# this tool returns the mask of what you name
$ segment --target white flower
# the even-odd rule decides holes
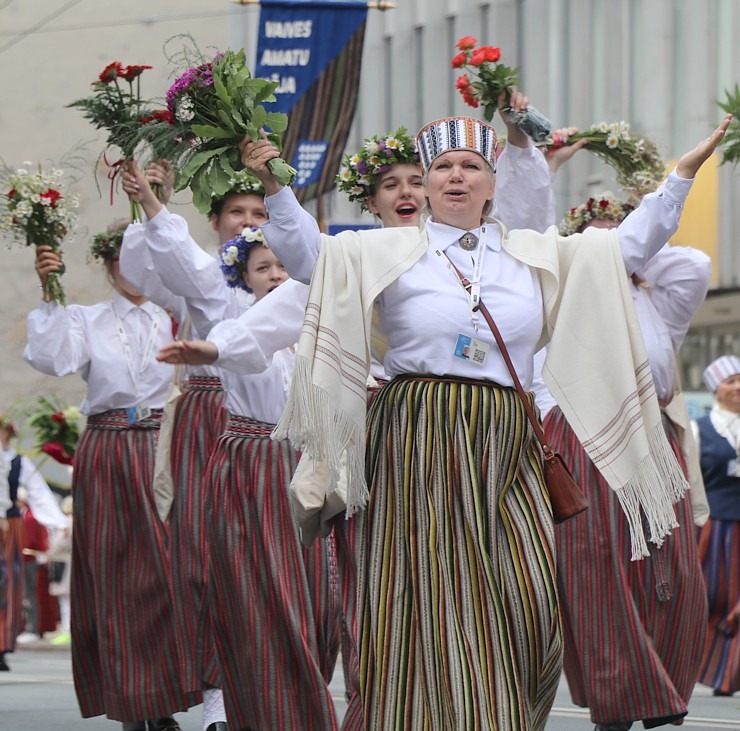
[[[62,412],[66,421],[69,422],[77,422],[81,415],[79,408],[74,406],[70,406]]]
[[[175,115],[178,121],[185,122],[191,121],[195,115],[193,109],[193,101],[187,96],[183,96],[178,102]]]
[[[41,202],[41,198],[39,194],[37,193],[36,193],[31,196],[31,200],[33,203],[37,203]]]
[[[606,138],[606,146],[611,149],[617,148],[619,142],[619,138],[616,134],[612,133]]]
[[[360,155],[356,154],[350,158],[350,163],[354,168],[358,165],[361,160],[361,159]]]
[[[222,256],[223,262],[228,266],[233,266],[238,259],[239,255],[239,251],[237,246],[233,245],[228,247]]]
[[[365,148],[367,152],[371,155],[377,153],[379,148],[377,143],[373,141],[370,141],[366,143]]]
[[[250,243],[257,242],[261,243],[265,240],[261,229],[254,230],[251,228],[245,228],[242,232],[242,236],[246,241]]]
[[[352,172],[347,168],[342,168],[340,172],[340,177],[344,182],[348,182],[351,180],[352,176]]]
[[[609,126],[606,122],[602,122],[597,126],[597,130],[602,133],[607,133],[609,130]]]

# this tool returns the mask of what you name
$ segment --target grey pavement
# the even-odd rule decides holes
[[[15,653],[7,656],[11,672],[0,672],[0,731],[70,731],[75,728],[84,731],[113,731],[121,726],[102,717],[84,720],[80,718],[73,687],[68,646],[54,646],[45,638],[20,645]],[[697,686],[691,701],[689,715],[681,728],[687,731],[718,729],[740,731],[740,693],[732,698],[713,698],[709,688]],[[570,701],[566,683],[562,680],[555,703],[546,727],[546,731],[591,731],[593,727],[586,710],[575,707]],[[176,715],[183,731],[202,731],[202,718],[200,706]],[[346,707],[341,666],[339,664],[331,688],[340,719]],[[643,728],[641,724],[635,724],[633,731]],[[677,727],[665,726],[666,731]]]

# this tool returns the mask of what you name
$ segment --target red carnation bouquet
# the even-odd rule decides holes
[[[37,401],[36,408],[31,414],[27,424],[34,429],[37,449],[63,464],[71,466],[80,434],[80,423],[81,413],[77,407],[69,406],[56,398],[40,396]]]
[[[111,205],[113,201],[113,185],[125,161],[132,159],[140,139],[140,129],[142,125],[162,118],[166,111],[153,108],[152,103],[141,98],[140,77],[144,71],[153,68],[147,65],[132,65],[124,66],[121,62],[115,61],[107,65],[92,84],[93,93],[89,96],[76,100],[66,106],[82,109],[84,117],[92,122],[96,129],[104,129],[108,131],[106,149],[101,155],[109,168],[108,178],[111,182]],[[108,162],[106,151],[112,146],[120,148],[121,157],[113,162]],[[137,202],[131,200],[131,220],[136,221],[141,220],[140,207]]]
[[[467,104],[474,108],[483,107],[484,118],[490,123],[498,106],[499,98],[503,92],[509,97],[514,87],[518,85],[518,68],[512,68],[500,63],[501,49],[493,46],[484,46],[476,47],[477,40],[469,35],[459,39],[456,45],[459,52],[451,61],[452,68],[467,71],[456,81],[456,87]],[[549,136],[552,127],[548,119],[532,106],[522,112],[516,112],[510,109],[505,111],[506,121],[514,124],[536,142],[541,142]]]

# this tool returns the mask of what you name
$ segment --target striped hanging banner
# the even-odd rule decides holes
[[[276,102],[269,105],[269,111],[284,112],[289,115],[288,129],[283,138],[283,157],[299,172],[293,187],[300,202],[304,202],[320,196],[333,188],[356,108],[359,85],[367,8],[366,1],[344,0],[262,0],[261,7],[255,76],[277,81]]]

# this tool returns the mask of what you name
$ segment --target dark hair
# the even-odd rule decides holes
[[[264,199],[264,194],[259,192],[237,190],[233,190],[220,197],[214,197],[212,200],[209,218],[216,216],[217,220],[221,215],[226,204],[229,199],[235,196],[248,195],[253,195]]]

